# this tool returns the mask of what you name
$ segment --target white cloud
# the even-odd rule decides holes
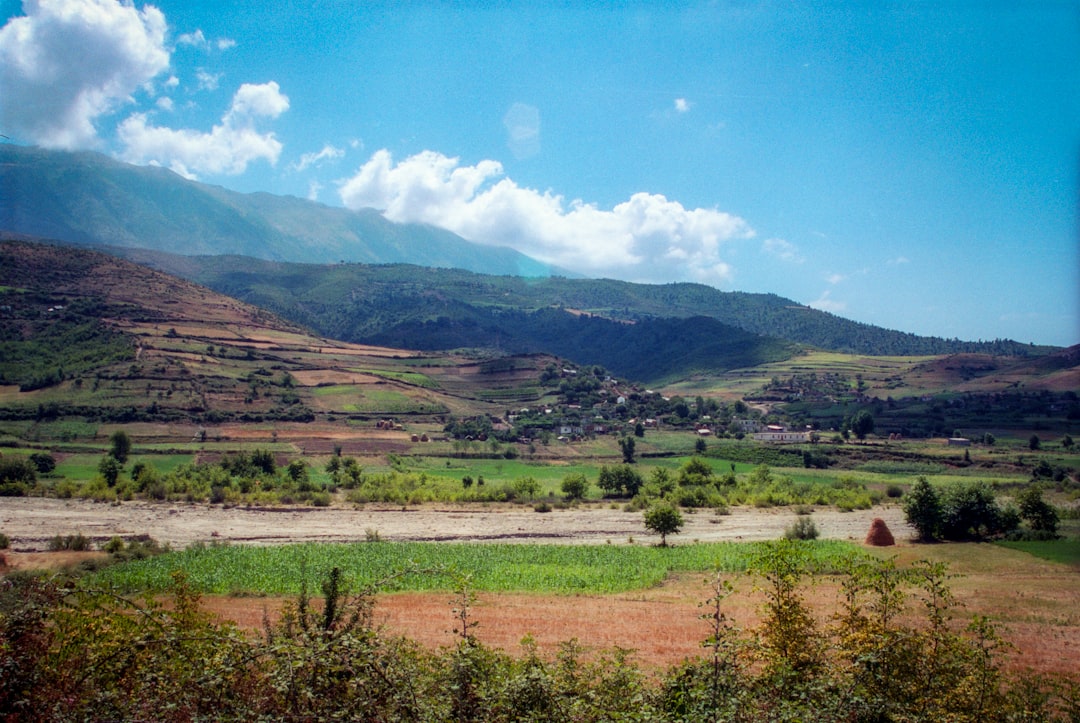
[[[820,310],[838,314],[844,312],[847,306],[846,302],[836,300],[832,299],[830,290],[825,290],[818,299],[809,303],[808,306]]]
[[[212,91],[217,89],[223,74],[219,73],[211,73],[203,69],[197,69],[196,76],[199,89]]]
[[[159,109],[167,112],[171,112],[174,107],[174,103],[172,99],[168,97],[164,96],[157,100],[156,105]]]
[[[345,154],[345,150],[326,144],[320,151],[303,154],[297,162],[291,166],[296,171],[301,172],[310,167],[320,165],[325,161],[335,161],[341,159]]]
[[[521,103],[514,103],[504,117],[503,122],[508,134],[508,147],[517,159],[524,159],[536,155],[540,150],[540,117],[539,110],[532,106]]]
[[[117,135],[126,148],[122,156],[131,163],[155,163],[167,166],[190,179],[202,173],[235,175],[245,172],[248,163],[261,159],[275,165],[283,147],[272,133],[260,133],[253,125],[258,118],[275,118],[289,108],[289,101],[275,81],[260,85],[244,84],[235,94],[231,105],[219,124],[208,133],[187,129],[175,129],[153,126],[145,113],[134,114],[120,124]]]
[[[894,259],[887,260],[887,265],[901,265],[906,264],[911,262],[907,257],[901,256]]]
[[[778,238],[769,238],[764,241],[762,245],[762,251],[783,261],[794,263],[802,263],[806,260],[799,252],[797,247],[784,239]]]
[[[11,19],[0,31],[0,85],[3,89],[2,122],[6,134],[53,148],[94,147],[97,143],[96,119],[131,100],[131,95],[169,67],[170,57],[165,45],[166,23],[163,13],[151,5],[139,11],[132,3],[113,0],[40,0],[24,3],[25,15]]]
[[[674,102],[674,107],[676,111],[681,114],[689,111],[692,105],[684,98],[677,98]]]
[[[229,38],[220,38],[212,42],[207,38],[201,29],[198,29],[193,32],[179,35],[176,41],[177,45],[187,45],[204,51],[208,51],[214,48],[220,51],[226,51],[236,46],[236,41]]]
[[[720,254],[723,243],[755,235],[745,220],[713,209],[689,209],[658,194],[638,193],[607,211],[577,199],[568,203],[559,195],[521,187],[504,176],[501,164],[487,159],[474,166],[461,166],[459,160],[428,150],[395,164],[388,150],[380,150],[339,188],[340,198],[348,208],[374,207],[392,221],[427,223],[451,230],[474,242],[513,248],[541,260],[584,273],[603,273],[643,281],[691,279],[713,284],[729,280],[732,271]]]
[[[309,189],[307,197],[309,201],[317,201],[320,193],[324,186],[316,180],[309,180]]]
[[[199,48],[207,48],[208,42],[202,30],[198,29],[191,33],[180,34],[177,38],[177,44],[191,46]]]
[[[828,275],[827,275],[825,279],[829,284],[834,285],[838,284],[846,280],[848,276],[838,273],[833,273]]]
[[[274,81],[262,84],[242,84],[235,94],[230,109],[226,115],[224,121],[228,122],[245,119],[256,116],[275,118],[289,108],[289,98],[280,92],[280,86]]]

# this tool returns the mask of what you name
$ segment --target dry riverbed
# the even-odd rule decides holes
[[[527,506],[502,505],[480,506],[431,505],[399,507],[369,505],[362,507],[231,507],[134,501],[117,504],[29,497],[0,499],[0,532],[9,536],[13,552],[46,551],[50,539],[57,535],[83,534],[97,545],[115,536],[147,535],[178,550],[200,540],[264,545],[300,542],[347,542],[363,540],[376,533],[383,540],[435,541],[477,541],[567,544],[612,544],[650,541],[640,512],[626,512],[619,506],[592,504],[540,513]],[[677,541],[748,541],[780,538],[797,517],[792,509],[736,508],[724,516],[707,509],[684,514],[686,524]],[[823,538],[863,541],[874,518],[883,518],[899,542],[913,535],[897,505],[844,513],[828,508],[817,509],[812,517]]]

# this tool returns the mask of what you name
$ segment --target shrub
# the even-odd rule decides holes
[[[39,474],[47,475],[51,473],[55,470],[56,464],[55,458],[51,454],[47,453],[36,452],[29,455],[29,460],[34,466]]]
[[[939,535],[942,518],[942,506],[936,490],[925,477],[920,476],[904,499],[904,509],[906,521],[915,528],[918,540],[925,542],[932,541]]]
[[[65,536],[57,535],[50,539],[48,543],[48,549],[51,551],[89,551],[91,548],[91,540],[80,533]]]
[[[582,473],[573,473],[565,476],[561,483],[561,489],[567,500],[579,500],[584,498],[588,490],[589,484],[587,477]]]
[[[818,538],[819,532],[812,518],[807,516],[798,516],[794,523],[786,528],[784,535],[785,539],[792,540],[814,540]]]
[[[903,495],[903,490],[901,486],[896,484],[889,484],[886,489],[886,497],[893,499],[900,499]]]
[[[0,549],[8,549],[10,546],[10,539],[6,534],[0,533]]]

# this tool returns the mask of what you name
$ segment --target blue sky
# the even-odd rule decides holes
[[[151,4],[96,0],[0,1],[0,131],[16,143],[99,150],[131,162],[160,164],[192,178],[244,191],[287,193],[334,205],[377,207],[393,220],[433,223],[481,243],[508,245],[579,274],[647,282],[700,281],[725,290],[771,292],[856,320],[920,334],[1069,345],[1080,342],[1080,192],[1080,2],[889,2],[475,3],[284,2],[163,0]]]

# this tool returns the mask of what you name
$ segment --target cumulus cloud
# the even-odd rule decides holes
[[[674,102],[674,107],[677,113],[685,113],[689,111],[692,105],[684,98],[677,98]]]
[[[716,284],[730,279],[731,269],[720,254],[724,243],[755,235],[744,219],[713,209],[689,209],[658,194],[638,193],[607,211],[577,199],[569,202],[559,195],[521,187],[503,175],[502,165],[489,159],[472,166],[462,166],[459,160],[428,150],[395,164],[388,150],[380,150],[338,189],[347,208],[373,207],[393,221],[426,223],[445,228],[475,242],[513,248],[541,260],[584,273],[606,273],[642,281],[689,279]]]
[[[514,103],[504,117],[503,122],[508,134],[508,147],[517,159],[524,159],[536,155],[540,150],[540,117],[539,110],[532,106],[521,103]]]
[[[131,95],[169,67],[169,52],[164,44],[167,27],[163,13],[151,5],[139,10],[130,3],[113,0],[42,0],[24,3],[25,15],[11,19],[0,31],[0,85],[3,89],[2,122],[6,134],[53,148],[93,147],[98,142],[94,120],[131,100]]]
[[[325,162],[340,160],[344,155],[346,151],[327,144],[319,152],[311,152],[303,154],[297,162],[293,164],[292,168],[296,171],[301,172],[311,167],[320,165]]]
[[[243,84],[234,96],[231,106],[217,125],[208,133],[187,129],[174,129],[154,126],[146,113],[134,114],[121,123],[117,131],[124,148],[123,158],[133,163],[153,163],[164,165],[189,178],[205,173],[235,175],[243,173],[249,163],[260,159],[276,165],[283,146],[272,133],[261,133],[254,126],[259,118],[275,118],[289,108],[289,101],[275,81],[263,84]]]
[[[763,242],[762,249],[764,252],[781,260],[792,263],[802,263],[806,260],[799,252],[797,247],[793,244],[781,238],[770,238]]]

